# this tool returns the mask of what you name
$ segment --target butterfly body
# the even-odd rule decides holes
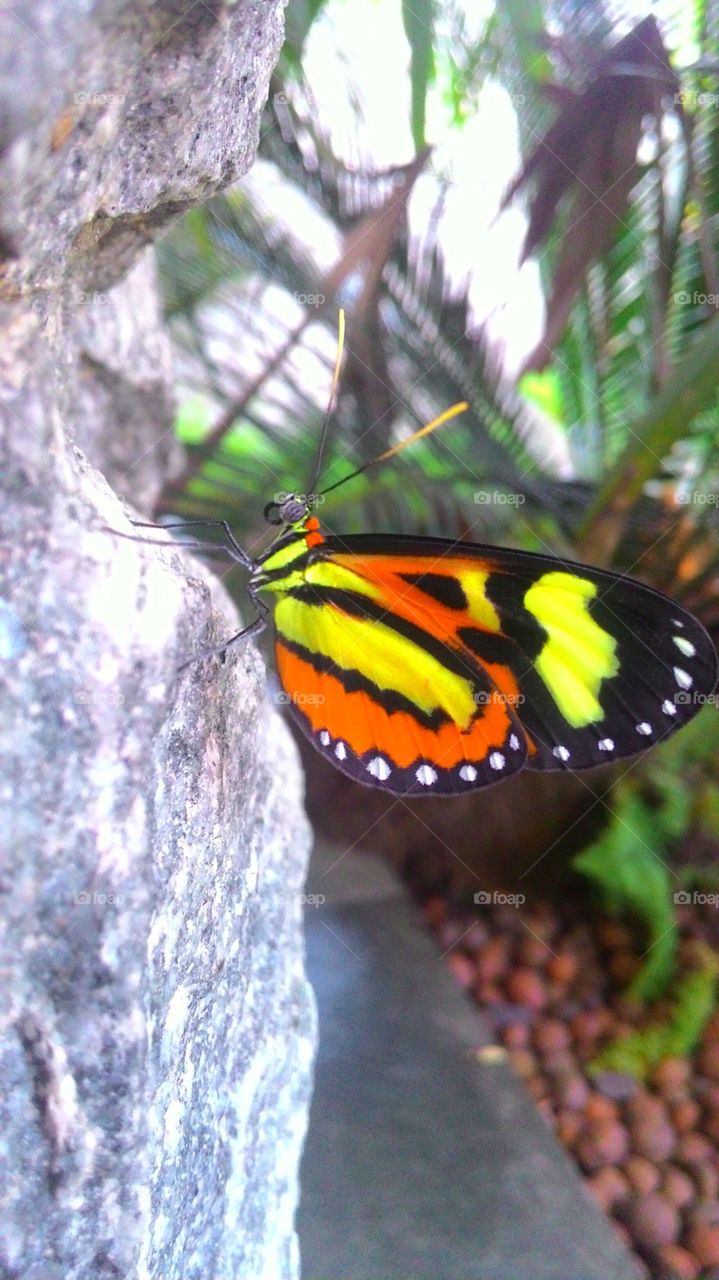
[[[716,685],[718,659],[704,627],[669,599],[632,579],[543,555],[450,540],[389,535],[324,535],[314,514],[294,508],[291,523],[254,567],[250,588],[254,599],[273,599],[276,667],[288,710],[315,747],[337,767],[359,782],[401,795],[455,795],[495,783],[527,767],[541,770],[584,769],[644,751],[691,718]]]

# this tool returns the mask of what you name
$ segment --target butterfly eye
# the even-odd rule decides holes
[[[277,526],[283,523],[283,518],[280,505],[277,502],[273,501],[267,504],[264,509],[264,517],[269,524]]]

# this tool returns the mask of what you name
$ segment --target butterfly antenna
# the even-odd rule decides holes
[[[462,401],[452,406],[409,436],[344,477],[323,491],[323,495],[328,493],[364,472],[370,468],[395,456],[421,438],[429,434],[448,421],[453,419],[470,408],[469,402]]]
[[[330,420],[335,407],[345,341],[345,311],[340,307],[338,315],[338,339],[335,365],[328,403],[321,432],[313,480],[309,492],[314,495],[320,476],[323,456]]]

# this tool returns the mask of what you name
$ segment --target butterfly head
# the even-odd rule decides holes
[[[310,505],[305,495],[299,495],[292,493],[284,493],[276,496],[276,498],[265,506],[264,515],[269,524],[275,526],[288,525],[294,527],[301,526],[305,523],[310,511]]]

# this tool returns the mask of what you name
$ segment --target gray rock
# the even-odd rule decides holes
[[[109,529],[132,531],[100,468],[128,498],[148,511],[162,479],[175,464],[168,351],[144,244],[178,212],[248,167],[280,34],[279,4],[68,3],[40,0],[24,22],[13,9],[0,14],[0,48],[13,47],[17,79],[9,90],[0,73],[0,102],[6,102],[0,238],[15,253],[4,276],[0,344],[0,626],[1,954],[0,1275],[14,1279],[287,1280],[298,1275],[293,1216],[315,1038],[314,1006],[304,975],[299,897],[309,842],[296,754],[282,723],[265,707],[263,666],[251,645],[177,672],[182,660],[230,635],[240,625],[221,588],[186,555],[115,538]],[[123,96],[82,112],[63,140],[56,115],[77,92]]]

